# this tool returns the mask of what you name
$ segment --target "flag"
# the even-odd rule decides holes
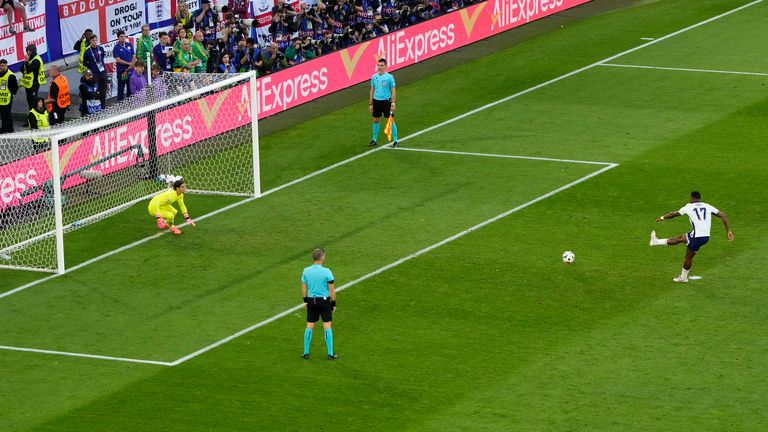
[[[394,121],[394,115],[392,112],[388,118],[388,120],[384,130],[385,135],[386,135],[388,140],[392,140],[392,128]]]

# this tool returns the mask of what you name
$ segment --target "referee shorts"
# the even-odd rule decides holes
[[[333,306],[330,297],[322,298],[324,297],[309,297],[306,308],[307,310],[307,322],[315,323],[321,317],[323,322],[332,322],[332,316]]]
[[[391,110],[391,100],[387,99],[388,100],[381,100],[373,99],[373,105],[372,117],[377,118],[382,117],[389,118]]]

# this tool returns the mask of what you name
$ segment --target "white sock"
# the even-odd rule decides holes
[[[667,245],[667,238],[662,238],[664,239],[657,239],[653,240],[653,245],[657,246],[660,245]]]
[[[683,268],[681,274],[681,278],[684,279],[688,279],[689,270],[687,270]]]

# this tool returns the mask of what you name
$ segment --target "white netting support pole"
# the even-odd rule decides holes
[[[258,118],[257,90],[256,89],[257,85],[256,72],[251,70],[250,83],[250,107],[252,127],[253,164],[254,197],[261,197],[260,172],[259,149]]]
[[[62,201],[61,178],[61,171],[59,149],[59,141],[55,136],[51,140],[51,163],[53,190],[53,198],[55,222],[56,254],[57,260],[56,269],[57,273],[62,274],[65,272],[64,250],[64,239]]]
[[[145,72],[147,75],[147,84],[148,86],[152,85],[151,67],[150,66],[151,54],[147,52],[146,61]]]

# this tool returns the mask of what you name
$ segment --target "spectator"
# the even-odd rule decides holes
[[[130,88],[131,94],[136,94],[146,88],[147,84],[147,78],[145,74],[145,66],[144,62],[138,60],[135,65],[135,72],[131,75],[130,80]]]
[[[195,68],[201,63],[201,60],[196,57],[193,53],[191,49],[191,45],[190,41],[186,39],[181,39],[181,51],[177,54],[176,59],[176,66],[182,68],[182,73],[185,66],[191,72]]]
[[[161,69],[155,64],[151,67],[152,83],[151,87],[156,100],[163,100],[167,98],[167,92],[165,80],[161,73]]]
[[[118,101],[122,101],[125,96],[125,91],[127,88],[127,96],[131,95],[129,83],[129,79],[137,59],[132,45],[126,41],[125,31],[121,30],[117,32],[118,41],[113,50],[113,55],[116,61],[117,83],[117,97]]]
[[[153,49],[153,53],[154,65],[157,65],[161,73],[169,72],[173,72],[173,63],[175,54],[172,47],[170,45],[170,40],[169,35],[165,32],[159,32],[159,42]]]
[[[221,57],[218,67],[218,72],[227,74],[228,73],[232,73],[236,72],[235,66],[233,64],[230,57],[229,53],[224,52]]]
[[[194,73],[205,73],[207,69],[207,66],[209,58],[209,53],[204,44],[204,36],[202,31],[197,31],[194,36],[194,39],[191,45],[192,52],[196,58],[201,61],[195,66]]]
[[[262,60],[265,73],[271,73],[284,68],[288,67],[287,61],[283,53],[279,51],[277,43],[271,42],[267,50],[262,50]]]
[[[372,33],[373,37],[377,37],[387,33],[390,31],[387,25],[384,21],[382,15],[378,13],[374,13],[374,21],[370,29]]]
[[[105,56],[104,48],[98,45],[98,35],[92,34],[89,40],[90,45],[86,51],[84,57],[84,61],[88,70],[96,81],[98,85],[98,90],[97,92],[100,98],[100,109],[104,109],[106,106],[106,94],[108,79],[104,62]],[[83,76],[85,78],[85,71]]]
[[[182,28],[179,32],[173,46],[174,55],[177,55],[181,50],[181,45],[182,41],[187,40],[189,40],[187,30]]]
[[[169,34],[170,44],[173,45],[175,44],[179,37],[179,32],[184,28],[183,24],[179,23],[175,23],[174,28],[167,34]]]
[[[141,36],[137,39],[136,56],[138,60],[145,62],[149,61],[149,65],[151,68],[152,59],[151,61],[151,56],[154,44],[151,37],[149,25],[144,24],[141,28]],[[149,60],[147,59],[149,54]]]
[[[186,0],[179,0],[177,4],[177,11],[174,17],[176,24],[181,24],[184,29],[191,30],[194,26],[193,19]]]
[[[87,67],[84,62],[84,54],[89,45],[90,37],[93,33],[91,29],[86,29],[81,37],[74,45],[73,50],[79,53],[78,73],[82,74]]]
[[[18,10],[23,20],[23,28],[25,32],[29,32],[34,31],[27,21],[26,8],[25,10],[26,0],[17,0],[15,3],[14,0],[2,0],[2,7],[8,20],[8,33],[15,36],[16,32],[14,22],[14,10]]]
[[[206,49],[209,54],[208,60],[206,66],[206,73],[212,73],[217,72],[218,66],[218,61],[220,57],[220,52],[218,48],[218,44],[213,41],[206,41]]]
[[[43,98],[37,98],[33,107],[28,114],[27,119],[27,126],[33,130],[39,129],[40,130],[49,129],[49,124],[48,115],[45,106],[45,102]],[[32,138],[35,154],[45,149],[49,142],[49,138]]]
[[[53,79],[46,102],[48,104],[49,118],[49,123],[53,125],[64,122],[66,112],[71,102],[70,98],[68,82],[67,78],[60,74],[59,66],[53,65],[50,69],[50,75]]]
[[[13,99],[19,88],[15,74],[8,70],[8,63],[6,59],[0,59],[0,120],[2,120],[2,128],[0,128],[0,133],[9,133],[14,132],[11,114],[11,110]]]
[[[80,111],[81,117],[101,112],[104,106],[102,102],[103,96],[99,90],[99,85],[93,73],[90,69],[86,69],[83,74],[79,88],[80,101]]]
[[[197,10],[194,15],[195,29],[203,32],[205,40],[216,40],[216,15],[212,9],[210,0],[201,0],[201,9]]]
[[[28,110],[34,108],[36,104],[38,96],[38,92],[40,85],[46,84],[45,74],[43,61],[37,53],[37,48],[33,43],[26,46],[26,59],[21,68],[22,77],[20,85],[26,89],[26,97],[28,105]]]
[[[296,19],[296,24],[298,35],[302,40],[308,37],[315,39],[319,31],[321,36],[322,34],[323,21],[317,14],[317,10],[314,8],[308,8],[307,3],[303,2],[300,5],[300,12]]]

